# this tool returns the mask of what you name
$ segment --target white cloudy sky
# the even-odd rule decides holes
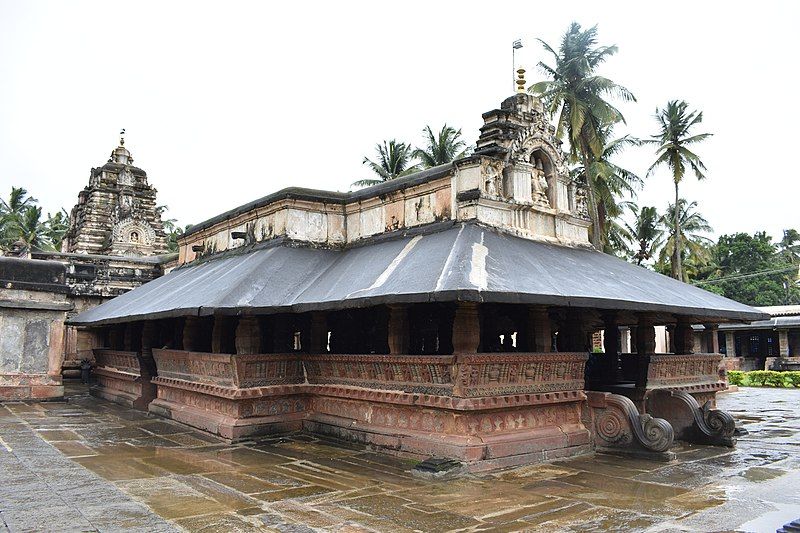
[[[92,168],[105,163],[122,126],[128,130],[128,146],[159,191],[159,200],[181,224],[194,223],[289,185],[347,191],[351,182],[370,175],[360,162],[380,139],[395,137],[419,144],[422,126],[447,123],[461,127],[470,143],[476,139],[482,116],[512,92],[511,42],[518,37],[525,41],[517,62],[530,69],[529,80],[537,79],[536,62],[545,57],[535,38],[555,43],[571,21],[599,25],[601,43],[619,45],[619,52],[603,72],[632,90],[640,101],[624,106],[629,132],[642,136],[655,132],[654,108],[678,97],[705,111],[704,129],[716,135],[698,150],[709,168],[707,181],[686,180],[684,196],[697,201],[718,234],[765,229],[777,237],[786,226],[800,228],[796,125],[800,122],[797,31],[800,3],[794,2],[540,2],[271,2],[43,1],[0,0],[0,191],[6,196],[11,185],[25,185],[48,211],[72,207]],[[665,207],[673,191],[667,173],[651,176],[639,196],[640,204]],[[653,156],[649,148],[626,153],[618,162],[643,175]]]

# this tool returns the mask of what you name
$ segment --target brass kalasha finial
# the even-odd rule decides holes
[[[125,131],[127,131],[123,128],[120,132],[120,146],[124,146],[125,142],[125,137],[124,139]]]
[[[525,85],[526,83],[524,75],[526,71],[524,68],[519,68],[517,71],[517,78],[516,82],[517,86],[517,93],[525,93]]]

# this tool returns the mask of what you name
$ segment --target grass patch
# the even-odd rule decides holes
[[[759,370],[747,372],[731,370],[727,372],[729,385],[745,386],[783,388],[800,387],[800,371],[782,371]]]

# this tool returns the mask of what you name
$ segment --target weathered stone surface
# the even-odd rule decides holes
[[[797,516],[800,499],[795,489],[800,480],[800,463],[791,448],[800,443],[800,427],[793,390],[745,389],[720,396],[720,406],[737,416],[749,432],[736,449],[691,445],[673,447],[677,460],[668,463],[603,454],[560,460],[484,475],[429,481],[410,475],[415,462],[375,453],[361,446],[301,434],[229,445],[170,421],[158,422],[131,410],[71,392],[69,403],[0,405],[0,435],[10,451],[0,443],[0,515],[12,530],[41,530],[44,522],[56,531],[126,529],[152,531],[190,530],[373,531],[616,531],[774,531]]]

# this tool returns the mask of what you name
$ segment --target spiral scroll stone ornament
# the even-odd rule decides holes
[[[729,413],[711,407],[711,401],[707,401],[701,408],[694,396],[684,391],[665,389],[657,389],[650,392],[646,400],[646,406],[648,413],[665,418],[670,421],[676,432],[677,438],[693,443],[719,445],[731,447],[735,445],[734,433],[735,429],[735,421]]]
[[[610,443],[617,444],[626,444],[631,442],[631,433],[627,430],[628,424],[621,413],[615,410],[604,410],[598,416],[596,422],[596,428],[599,435],[602,439]]]
[[[675,455],[669,451],[674,439],[673,429],[668,421],[645,414],[640,414],[634,403],[628,398],[620,395],[604,392],[586,391],[594,422],[593,426],[596,446],[607,451],[624,452],[639,455],[645,454],[663,460],[671,460]]]

